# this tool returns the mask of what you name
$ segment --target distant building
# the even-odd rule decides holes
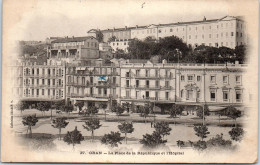
[[[180,38],[186,43],[192,47],[195,48],[200,45],[204,45],[208,46],[217,47],[226,46],[224,47],[234,48],[240,45],[246,45],[247,43],[246,25],[244,21],[241,17],[227,16],[217,19],[213,19],[207,20],[204,16],[204,20],[199,21],[181,22],[165,24],[153,24],[146,26],[142,26],[119,28],[109,29],[105,30],[101,30],[104,36],[104,42],[107,42],[110,37],[115,36],[117,40],[121,40],[132,39],[136,38],[142,40],[149,37],[157,41],[162,38],[174,35]]]
[[[94,37],[90,36],[86,37],[74,37],[70,38],[68,37],[60,39],[55,40],[51,42],[51,46],[48,47],[47,52],[47,56],[50,58],[57,58],[59,59],[64,58],[68,58],[78,60],[88,60],[95,59],[99,58],[99,45],[98,41]]]
[[[116,40],[109,43],[113,50],[113,52],[116,52],[118,50],[122,50],[127,53],[128,52],[129,42],[131,42],[131,41],[130,39],[127,39],[123,40]]]

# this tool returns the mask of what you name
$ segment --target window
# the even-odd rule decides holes
[[[34,89],[32,89],[32,97],[34,94]]]
[[[129,98],[130,96],[130,91],[128,89],[126,92],[126,97]]]
[[[183,74],[181,77],[181,81],[185,81],[185,78]]]
[[[165,87],[168,88],[169,86],[169,81],[165,81]]]
[[[165,96],[166,100],[169,100],[169,92],[165,92]]]
[[[42,95],[44,95],[44,89],[42,89]]]
[[[39,89],[37,89],[36,91],[37,97],[39,94]]]
[[[42,79],[42,85],[46,84],[44,83],[44,79]]]
[[[234,34],[235,33],[231,32],[231,36],[234,36]]]
[[[50,96],[50,89],[48,89],[48,96]]]
[[[140,74],[140,70],[136,70],[136,76],[139,76]]]
[[[228,76],[223,76],[223,83],[226,84],[228,83]]]
[[[32,85],[34,85],[34,79],[32,79]]]
[[[130,81],[128,80],[126,80],[126,87],[129,87],[130,85]]]
[[[155,77],[158,77],[159,76],[158,71],[159,70],[155,70]]]
[[[242,37],[242,33],[240,33],[240,37]]]
[[[145,76],[148,77],[149,77],[149,70],[146,70],[146,72]]]
[[[197,76],[197,81],[201,81],[201,76]]]
[[[236,91],[236,102],[241,102],[242,100],[241,95],[241,91]]]
[[[149,80],[146,80],[146,87],[149,88]]]
[[[174,30],[170,29],[170,33],[171,32]]]
[[[126,77],[130,77],[130,72],[126,72]]]
[[[101,92],[101,88],[98,88],[98,95],[101,95],[102,91]]]
[[[188,100],[193,98],[193,91],[191,90],[187,90],[187,94],[186,92],[187,96],[186,99]]]
[[[188,81],[193,81],[193,76],[189,75],[188,76]]]
[[[211,101],[215,101],[216,97],[215,99],[215,90],[211,90],[210,93],[210,97]]]
[[[216,76],[215,75],[211,75],[210,78],[210,83],[216,83]]]
[[[136,87],[139,87],[139,80],[136,80]]]
[[[156,80],[155,85],[157,87],[159,87],[159,82],[160,81]]]
[[[108,89],[104,88],[104,95],[107,95],[107,90]]]
[[[236,84],[240,85],[241,83],[241,76],[236,76]]]
[[[223,91],[223,101],[228,101],[228,91]]]

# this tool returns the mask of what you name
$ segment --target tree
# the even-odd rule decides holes
[[[16,105],[16,108],[21,111],[21,114],[23,110],[24,112],[24,110],[29,108],[29,104],[27,102],[23,101],[19,101]]]
[[[199,140],[198,142],[194,143],[193,144],[194,149],[199,150],[205,150],[207,147],[207,143],[204,141]]]
[[[59,138],[61,141],[61,129],[66,127],[67,126],[69,122],[67,122],[65,118],[61,117],[63,118],[57,118],[52,121],[52,127],[57,128],[59,131]]]
[[[61,100],[59,101],[55,101],[53,105],[53,108],[57,110],[64,111],[65,105],[65,100]]]
[[[173,105],[171,109],[170,110],[170,117],[173,118],[174,118],[178,115],[182,115],[182,113],[184,110],[184,106],[182,105],[175,105],[177,104]]]
[[[107,42],[109,43],[115,41],[117,39],[116,36],[111,36],[110,39],[109,37]]]
[[[245,63],[245,62],[247,59],[246,53],[246,49],[247,49],[245,45],[238,45],[240,46],[236,46],[234,52],[236,57],[236,61],[237,60],[241,63]]]
[[[160,135],[162,135],[162,136],[164,140],[164,136],[170,135],[170,131],[173,130],[169,127],[169,123],[162,121],[160,122],[158,122],[154,124],[155,131]]]
[[[122,135],[118,132],[115,132],[111,131],[111,133],[107,134],[106,134],[102,137],[101,142],[103,144],[110,145],[112,147],[118,147],[118,144],[122,144],[121,141],[125,138],[120,136]]]
[[[118,127],[120,131],[120,132],[125,134],[125,141],[127,145],[127,133],[132,133],[134,131],[133,124],[131,123],[124,122],[122,123],[120,124],[122,125],[118,125]]]
[[[94,114],[98,113],[98,108],[95,106],[90,106],[86,109],[85,110],[85,115],[89,115],[87,116],[91,115],[92,118],[94,115]]]
[[[161,135],[157,132],[155,131],[151,134],[147,134],[143,135],[143,139],[140,140],[140,143],[144,145],[146,147],[151,148],[155,148],[161,145],[164,145],[167,141],[168,140],[163,140]]]
[[[74,107],[73,109],[73,105],[65,105],[63,111],[69,114],[73,111]]]
[[[196,135],[201,138],[201,141],[203,141],[203,139],[207,137],[208,133],[209,135],[210,133],[208,130],[207,126],[203,125],[198,125],[200,126],[194,126],[195,135]]]
[[[234,120],[235,126],[236,128],[237,124],[236,119],[240,117],[241,117],[241,111],[237,110],[234,106],[230,105],[232,106],[228,106],[225,111],[225,115],[228,117],[232,118]]]
[[[227,140],[223,139],[223,135],[221,132],[220,136],[218,133],[215,137],[213,137],[206,142],[207,143],[207,147],[220,147],[222,148],[231,147],[232,143],[230,140]]]
[[[75,145],[76,144],[80,144],[82,140],[83,142],[84,138],[80,132],[80,131],[77,130],[77,125],[73,131],[68,131],[64,138],[63,137],[64,142],[65,142],[70,145],[71,143],[73,146],[73,150]]]
[[[49,111],[49,110],[51,107],[51,102],[39,102],[37,105],[37,109],[40,110],[44,115],[45,113],[45,111]]]
[[[23,117],[23,118],[22,122],[24,126],[28,126],[27,131],[27,135],[29,130],[29,137],[32,137],[32,131],[31,127],[36,125],[36,124],[38,121],[37,117],[35,116],[37,115],[28,115],[30,116]]]
[[[79,115],[80,113],[81,112],[84,105],[84,101],[77,101],[74,105],[79,108]]]
[[[117,102],[114,106],[113,104],[112,107],[111,111],[116,113],[116,114],[118,117],[126,110],[119,104]]]
[[[148,116],[152,108],[149,104],[144,105],[146,106],[142,106],[140,107],[141,111],[140,116],[144,118],[146,124],[146,119]]]
[[[105,119],[106,121],[106,112],[107,104],[106,103],[102,103],[98,106],[104,110]]]
[[[100,120],[98,119],[91,119],[87,121],[85,121],[85,125],[83,125],[83,128],[89,131],[91,131],[91,137],[93,143],[94,137],[94,130],[95,130],[101,127]]]
[[[123,108],[126,109],[126,110],[129,114],[129,108],[130,110],[131,104],[128,102],[126,102],[122,104]]]
[[[239,127],[234,127],[236,128],[232,128],[230,132],[229,130],[229,134],[232,140],[239,141],[241,141],[244,133],[244,130],[243,129]]]

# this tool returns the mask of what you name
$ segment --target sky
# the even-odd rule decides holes
[[[219,1],[212,2],[214,1],[179,1],[161,0],[157,1],[151,0],[141,0],[125,1],[121,0],[115,1],[110,0],[106,1],[102,1],[78,0],[74,1],[68,0],[56,0],[52,1],[48,0],[39,0],[30,10],[22,14],[20,20],[16,25],[13,30],[17,40],[44,40],[48,37],[53,37],[58,36],[62,37],[67,36],[86,36],[88,30],[95,28],[104,29],[116,27],[116,28],[128,26],[156,24],[163,23],[169,23],[187,21],[193,21],[202,20],[204,16],[208,19],[214,19],[223,17],[227,15],[228,5],[224,2]],[[142,9],[143,2],[144,4]]]

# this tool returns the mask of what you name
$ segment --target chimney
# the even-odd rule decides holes
[[[203,21],[206,21],[206,17],[204,15]]]
[[[136,25],[136,30],[138,27],[138,25]]]
[[[125,26],[125,30],[127,30],[127,26]]]

